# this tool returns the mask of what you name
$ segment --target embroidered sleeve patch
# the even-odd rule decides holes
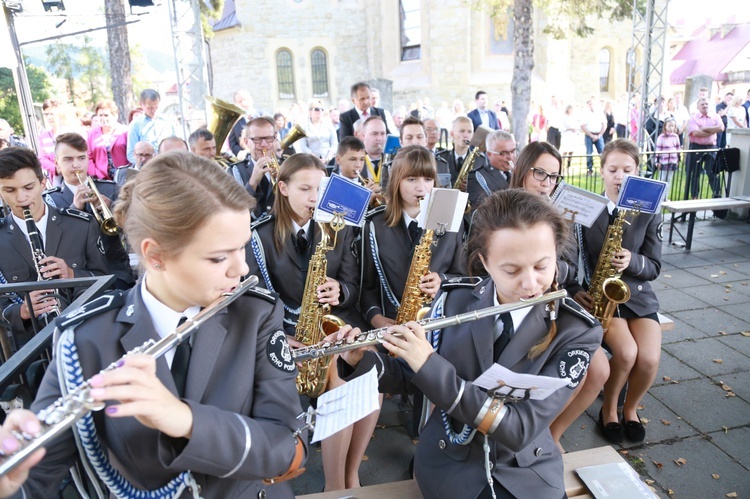
[[[284,331],[276,331],[269,339],[267,346],[267,357],[273,366],[282,371],[292,373],[296,368],[295,364],[293,361],[290,348]]]
[[[558,367],[558,373],[560,378],[566,378],[570,381],[567,386],[570,389],[575,389],[583,379],[590,362],[590,354],[583,350],[578,349],[568,351],[562,355]]]

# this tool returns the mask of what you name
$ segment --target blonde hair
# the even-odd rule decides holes
[[[158,156],[149,162],[148,166],[123,186],[114,209],[115,220],[124,231],[129,243],[142,260],[141,245],[143,240],[150,238],[157,242],[163,255],[169,257],[179,254],[184,247],[188,245],[198,230],[207,224],[212,216],[223,211],[251,211],[255,206],[255,199],[231,177],[214,162],[183,151],[172,151]]]
[[[278,251],[282,249],[284,242],[292,233],[294,213],[289,201],[288,197],[277,192],[275,196],[273,207],[273,213],[276,218],[274,226],[274,243]],[[325,167],[319,158],[313,154],[305,153],[297,153],[286,159],[280,166],[277,182],[283,182],[288,185],[296,173],[303,170],[322,170],[325,174]]]
[[[417,145],[412,145],[401,148],[396,155],[392,164],[388,184],[385,192],[387,203],[385,212],[386,224],[390,227],[395,227],[401,219],[403,208],[403,201],[400,195],[400,182],[406,178],[413,177],[423,177],[437,181],[437,173],[434,155],[425,147]]]

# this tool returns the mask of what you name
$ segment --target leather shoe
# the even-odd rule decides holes
[[[638,414],[638,421],[624,421],[624,429],[625,437],[630,441],[635,443],[642,442],[645,438],[645,428]]]
[[[623,437],[623,432],[622,425],[618,422],[613,422],[605,424],[603,419],[602,410],[600,409],[598,425],[605,439],[609,442],[613,444],[622,444],[624,440]]]

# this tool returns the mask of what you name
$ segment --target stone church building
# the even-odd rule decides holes
[[[486,90],[492,102],[500,100],[510,101],[513,66],[513,22],[510,16],[491,18],[488,13],[471,9],[469,0],[276,0],[272,1],[226,0],[223,17],[214,24],[214,35],[209,43],[214,96],[231,101],[235,90],[246,89],[252,94],[257,108],[269,112],[288,109],[292,103],[318,98],[326,105],[336,105],[339,99],[349,99],[349,86],[362,79],[381,90],[381,107],[392,109],[427,97],[433,106],[460,99],[469,107],[477,90]],[[553,95],[567,103],[582,105],[593,95],[612,100],[627,92],[627,54],[631,45],[632,23],[595,20],[596,32],[591,37],[556,40],[543,32],[548,15],[538,8],[535,12],[535,65],[532,81],[532,100],[545,104]]]

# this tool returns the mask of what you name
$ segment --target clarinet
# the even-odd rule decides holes
[[[66,431],[77,421],[91,411],[103,410],[105,403],[91,399],[90,392],[91,388],[89,379],[69,393],[38,413],[37,417],[42,425],[38,437],[18,432],[13,432],[21,445],[20,450],[0,460],[0,478],[12,470],[38,449]],[[241,283],[232,291],[224,294],[211,304],[202,310],[192,319],[188,319],[179,327],[158,341],[151,339],[140,346],[128,352],[122,357],[99,372],[101,374],[114,370],[120,361],[134,354],[145,354],[157,358],[189,338],[207,320],[230,304],[249,289],[257,285],[259,278],[252,276]]]
[[[44,279],[42,272],[42,267],[40,263],[46,257],[41,237],[29,207],[23,208],[23,215],[26,225],[31,249],[32,257],[37,275],[37,281],[45,281],[54,279],[55,278]],[[56,303],[52,310],[46,314],[47,325],[60,315],[62,308],[59,298],[54,295],[52,295]],[[32,309],[31,313],[34,313]]]
[[[431,318],[417,321],[426,331],[430,331],[465,323],[511,311],[536,305],[540,303],[553,301],[564,298],[568,295],[564,289],[543,294],[539,297],[507,304],[493,306],[449,317]],[[375,345],[383,342],[383,336],[390,326],[359,333],[350,343],[346,339],[333,342],[322,342],[318,344],[292,350],[292,356],[295,362],[301,362],[325,356],[329,356],[362,347]],[[401,334],[393,333],[397,338]]]

